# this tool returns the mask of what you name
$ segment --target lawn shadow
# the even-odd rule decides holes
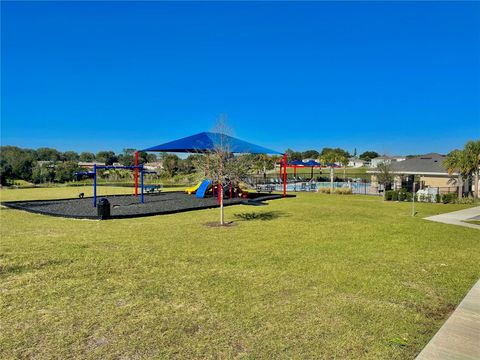
[[[251,221],[255,220],[266,221],[274,220],[281,217],[285,217],[289,215],[281,211],[268,211],[266,212],[251,212],[235,213],[234,216],[237,220],[244,221]]]

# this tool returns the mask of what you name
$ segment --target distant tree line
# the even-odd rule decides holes
[[[95,153],[91,152],[59,151],[55,149],[44,147],[36,149],[26,149],[13,146],[1,146],[0,151],[0,179],[2,185],[6,185],[12,180],[23,180],[35,183],[57,182],[62,183],[74,180],[74,173],[85,169],[80,166],[78,162],[95,162],[110,165],[117,163],[126,166],[132,166],[135,162],[135,149],[128,148],[117,154],[113,151],[106,150]],[[150,163],[160,160],[163,165],[161,175],[167,177],[191,174],[208,169],[207,157],[201,154],[191,154],[185,158],[181,158],[175,154],[161,153],[158,157],[153,153],[139,152],[139,164]],[[315,159],[325,164],[339,163],[346,166],[350,155],[346,150],[339,148],[331,148],[325,147],[321,151],[313,150],[308,150],[301,152],[290,149],[286,150],[288,161],[308,159]],[[264,173],[274,168],[275,164],[281,160],[283,156],[269,156],[261,154],[246,154],[239,156],[239,160],[252,172],[257,174]],[[369,160],[379,155],[373,151],[366,151],[360,155],[360,159]]]
[[[25,149],[14,146],[2,146],[0,149],[0,179],[2,185],[7,185],[10,180],[23,180],[35,183],[57,182],[62,183],[74,180],[74,173],[85,169],[78,164],[80,162],[96,162],[111,165],[115,163],[119,163],[125,166],[130,166],[134,165],[135,157],[134,158],[135,149],[124,149],[122,153],[117,154],[112,151],[100,151],[95,154],[90,152],[84,152],[78,153],[74,151],[61,152],[55,149],[51,148]],[[139,152],[139,163],[153,162],[157,161],[157,155],[143,152]]]
[[[321,151],[313,150],[308,150],[301,152],[290,149],[286,149],[287,157],[288,161],[308,159],[316,159],[321,161],[324,159],[333,160],[333,162],[341,162],[347,160],[351,157],[357,158],[357,152],[355,148],[353,155],[347,151],[343,149],[339,148],[334,148],[324,147]],[[366,151],[358,156],[358,158],[363,160],[368,161],[379,156],[379,153],[372,151]]]
[[[78,153],[74,151],[61,152],[52,148],[26,149],[13,146],[1,146],[0,151],[0,179],[2,185],[7,185],[13,180],[23,180],[37,184],[54,182],[63,183],[75,180],[74,173],[80,171],[86,171],[78,162],[95,162],[110,165],[117,163],[126,166],[133,166],[135,162],[135,149],[125,149],[117,155],[114,151],[84,152]],[[191,154],[185,158],[181,158],[175,154],[161,153],[159,157],[151,153],[139,152],[139,164],[156,162],[160,160],[162,164],[160,175],[166,177],[172,177],[178,175],[186,175],[195,173],[206,168],[205,164],[206,158],[203,154]],[[273,169],[275,161],[279,161],[280,157],[269,157],[265,155],[260,154],[256,155],[241,155],[240,160],[247,164],[251,170],[258,173]],[[117,177],[120,172],[113,174]]]

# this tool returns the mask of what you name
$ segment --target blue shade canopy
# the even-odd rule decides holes
[[[312,167],[321,166],[321,164],[313,160],[310,160],[304,163],[305,166]]]
[[[321,164],[313,160],[307,161],[309,162],[304,162],[300,160],[295,160],[287,163],[290,166],[297,166],[314,167],[321,166]]]
[[[303,166],[306,165],[302,162],[304,161],[299,160],[295,160],[290,162],[289,161],[288,165],[295,166]]]
[[[176,140],[152,147],[143,150],[141,151],[162,152],[200,153],[205,153],[212,152],[219,148],[225,149],[227,151],[233,153],[269,154],[283,154],[279,152],[238,139],[218,133],[204,132],[197,134]]]

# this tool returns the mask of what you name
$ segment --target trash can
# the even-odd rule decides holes
[[[110,203],[107,198],[103,198],[99,200],[97,204],[97,212],[98,218],[102,220],[110,218]]]

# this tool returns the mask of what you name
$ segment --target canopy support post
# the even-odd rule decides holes
[[[141,172],[141,202],[143,205],[144,201],[144,170],[142,165]],[[138,165],[136,168],[136,171],[138,171]]]
[[[287,176],[286,169],[287,155],[288,154],[284,153],[283,160],[284,167],[283,178],[283,196],[285,199],[286,195],[286,186]]]
[[[96,207],[97,189],[97,167],[96,163],[94,163],[93,168],[94,173],[93,186],[93,206]]]
[[[134,180],[134,196],[137,197],[138,197],[138,175],[139,177],[138,170],[138,151],[135,151],[135,163]]]

